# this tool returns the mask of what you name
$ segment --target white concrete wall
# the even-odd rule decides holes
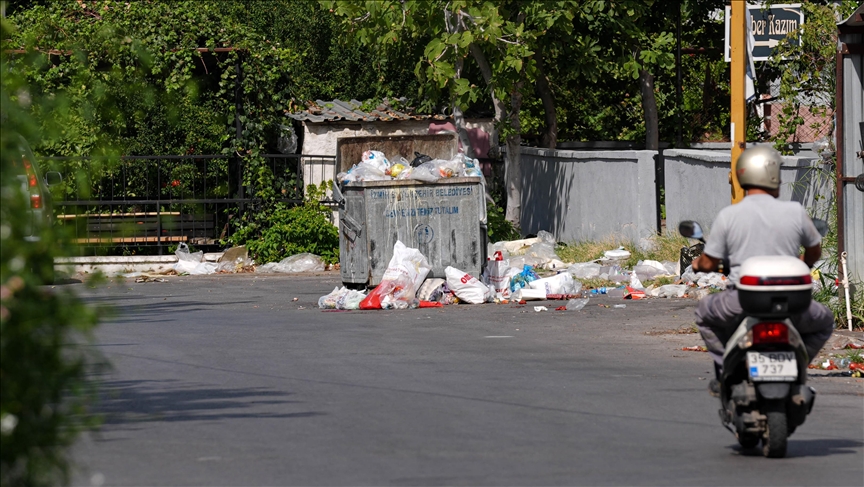
[[[667,228],[675,229],[681,220],[696,220],[709,228],[717,214],[721,209],[731,204],[731,189],[728,181],[731,162],[730,152],[724,151],[682,150],[668,150],[664,152],[665,166],[665,199]],[[797,201],[809,209],[819,218],[826,219],[833,188],[830,174],[834,166],[824,166],[820,158],[812,156],[784,156],[781,168],[781,186],[780,199]]]
[[[522,208],[521,221],[523,234],[535,234],[541,230],[550,231],[559,241],[568,242],[603,239],[610,236],[629,239],[635,243],[641,238],[656,234],[656,218],[655,151],[639,150],[611,151],[578,151],[542,149],[522,147]]]

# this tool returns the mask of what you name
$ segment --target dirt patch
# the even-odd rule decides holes
[[[664,335],[684,335],[697,334],[698,332],[696,325],[685,325],[678,328],[672,329],[654,330],[646,331],[645,335],[653,336]]]

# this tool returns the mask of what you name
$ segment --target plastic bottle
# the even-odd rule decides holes
[[[591,294],[606,294],[611,290],[616,289],[613,287],[599,287],[601,288],[596,288],[591,290]]]
[[[835,365],[839,368],[844,369],[849,368],[851,361],[849,358],[840,358],[836,360],[835,361]]]

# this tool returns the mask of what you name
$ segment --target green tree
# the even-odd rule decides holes
[[[35,88],[22,73],[22,66],[39,60],[7,55],[9,37],[14,34],[14,28],[4,18],[0,27],[0,74],[0,215],[0,485],[54,485],[68,482],[68,460],[66,450],[81,430],[94,424],[88,410],[94,388],[88,378],[101,359],[88,346],[98,315],[72,293],[61,288],[45,287],[45,277],[53,274],[53,258],[64,251],[55,243],[63,237],[51,226],[32,226],[30,197],[22,191],[19,175],[22,168],[22,139],[38,142],[42,137],[61,138],[57,130],[71,120],[70,100],[62,92],[44,93]],[[39,238],[35,241],[29,238],[32,230]],[[43,114],[41,119],[34,118],[33,113]],[[91,106],[99,106],[99,101],[94,99]]]

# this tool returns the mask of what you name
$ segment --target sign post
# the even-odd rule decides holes
[[[730,112],[731,118],[730,135],[732,144],[731,151],[731,168],[729,176],[729,182],[731,186],[731,200],[733,204],[740,202],[744,196],[744,192],[738,183],[737,174],[737,162],[740,155],[746,147],[746,113],[745,90],[746,50],[746,5],[744,0],[731,0],[731,15],[727,16],[727,23],[730,27],[729,43],[731,47],[731,71],[730,75],[731,87],[731,101]]]
[[[777,4],[764,9],[762,5],[749,5],[743,0],[730,0],[731,5],[726,7],[726,32],[725,55],[726,61],[730,62],[731,92],[730,119],[731,117],[730,137],[732,141],[729,181],[731,188],[731,199],[733,204],[741,201],[745,195],[737,180],[737,164],[740,154],[746,149],[746,89],[745,79],[749,54],[754,61],[769,60],[775,47],[790,34],[796,32],[803,23],[804,19],[800,4]],[[753,49],[748,53],[747,35],[753,35]]]

